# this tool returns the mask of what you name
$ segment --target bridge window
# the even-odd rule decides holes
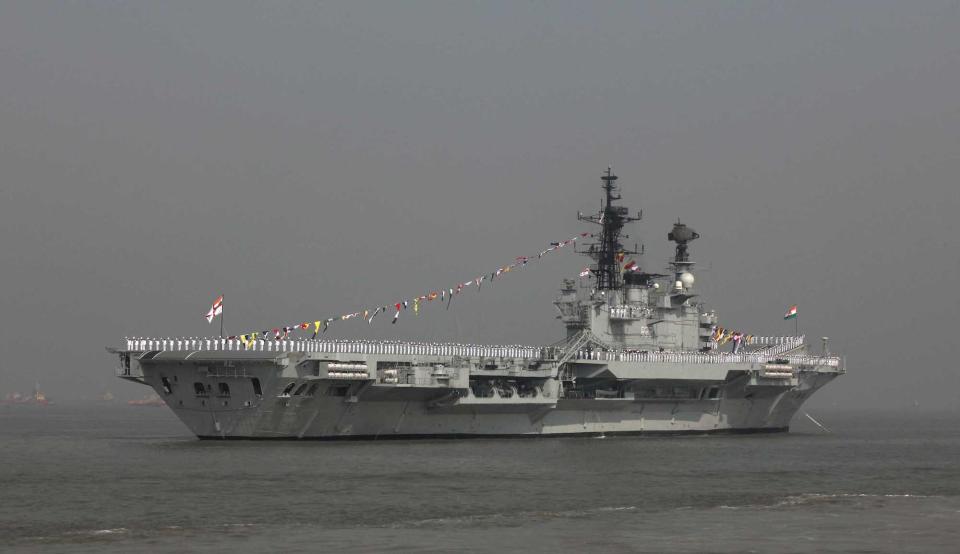
[[[168,378],[166,377],[161,377],[162,387],[164,391],[164,393],[168,395],[172,393],[172,387],[170,382]]]
[[[306,396],[310,397],[314,396],[318,388],[318,384],[316,383],[312,383],[306,393]]]
[[[257,397],[262,397],[262,391],[261,384],[258,378],[254,377],[251,380],[254,392]]]
[[[203,383],[196,382],[194,383],[195,395],[198,397],[206,397],[207,393],[206,389]]]
[[[333,386],[328,389],[327,394],[329,396],[343,397],[347,396],[348,391],[350,386]]]
[[[291,391],[293,390],[297,383],[295,382],[291,382],[284,388],[280,396],[290,396]]]
[[[298,396],[302,395],[304,391],[307,387],[308,385],[307,383],[303,383],[303,384],[299,386],[293,394],[293,395]]]
[[[708,398],[711,399],[718,399],[720,394],[719,395],[720,392],[718,387],[715,386],[710,388],[708,392]]]
[[[221,381],[218,385],[218,392],[219,396],[224,397],[230,397],[230,389],[228,384]]]

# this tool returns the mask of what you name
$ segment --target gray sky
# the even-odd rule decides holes
[[[625,204],[646,214],[630,233],[646,244],[645,268],[662,268],[671,250],[665,235],[678,216],[703,235],[692,247],[704,299],[721,313],[721,324],[761,334],[787,333],[782,310],[799,303],[801,329],[811,336],[829,335],[849,359],[850,372],[813,398],[810,406],[920,406],[956,410],[960,378],[955,354],[960,227],[960,5],[956,2],[631,3],[539,2],[150,3],[7,1],[0,4],[0,391],[29,390],[37,378],[53,399],[91,397],[107,389],[130,398],[148,392],[113,378],[114,360],[102,348],[126,335],[199,335],[213,331],[201,317],[217,293],[224,292],[228,334],[359,310],[468,279],[582,230],[575,213],[598,207],[599,176],[608,163],[620,174]],[[458,297],[449,313],[432,307],[398,325],[346,323],[332,331],[338,336],[420,337],[481,342],[550,343],[564,335],[551,303],[562,278],[576,275],[586,259],[565,251],[480,293]]]

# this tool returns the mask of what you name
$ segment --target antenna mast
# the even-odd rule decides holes
[[[639,211],[636,216],[629,216],[627,207],[615,205],[614,202],[621,199],[616,182],[618,178],[609,166],[601,178],[603,182],[602,187],[605,192],[605,200],[599,212],[595,215],[578,215],[578,219],[595,223],[601,226],[599,242],[592,243],[584,253],[592,257],[597,262],[593,271],[597,278],[597,290],[621,288],[622,275],[621,264],[623,257],[629,254],[635,255],[639,253],[636,249],[630,250],[624,248],[620,241],[623,226],[627,223],[640,220],[642,215]]]

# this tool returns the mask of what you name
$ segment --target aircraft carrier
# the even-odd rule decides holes
[[[802,336],[763,336],[725,330],[697,294],[694,264],[688,250],[698,234],[680,221],[666,235],[675,245],[675,254],[662,274],[644,271],[626,257],[642,253],[622,245],[624,225],[641,218],[621,205],[617,177],[609,168],[601,179],[604,196],[600,212],[578,218],[596,227],[592,242],[579,251],[593,260],[580,279],[564,279],[555,303],[566,331],[564,339],[550,345],[485,345],[450,343],[313,339],[129,338],[107,350],[118,356],[117,376],[150,386],[195,435],[203,439],[372,439],[442,437],[521,437],[634,434],[689,434],[787,431],[794,414],[813,393],[846,370],[843,358],[829,353],[826,338],[815,354]]]

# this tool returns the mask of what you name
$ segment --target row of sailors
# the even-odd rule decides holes
[[[796,345],[801,344],[805,341],[805,336],[766,336],[762,337],[752,336],[745,339],[745,344],[756,345],[776,345],[783,344]]]
[[[449,343],[348,340],[335,340],[323,341],[300,339],[286,340],[257,339],[246,343],[236,339],[183,338],[171,339],[149,339],[135,338],[126,340],[127,350],[134,351],[196,351],[200,350],[217,351],[243,351],[372,354],[390,354],[485,357],[543,358],[543,348],[519,345],[491,346]]]
[[[614,306],[609,308],[610,316],[613,318],[643,318],[651,316],[651,309],[644,307],[622,306]]]
[[[134,338],[126,339],[127,351],[195,351],[199,350],[222,351],[311,352],[324,353],[379,354],[423,355],[477,357],[506,357],[536,359],[557,358],[558,350],[521,345],[499,346],[488,346],[469,344],[388,341],[340,340],[321,341],[311,340],[269,340],[259,339],[247,344],[235,339],[181,338],[175,339],[148,339]],[[795,343],[790,341],[774,352],[766,350],[761,354],[750,354],[675,352],[643,352],[582,350],[575,355],[574,359],[582,360],[646,362],[707,363],[721,363],[740,362],[759,363],[769,360],[771,356],[790,349]],[[838,358],[805,357],[791,356],[791,360],[802,358],[810,360],[796,362],[838,366]],[[821,360],[831,361],[825,364]]]
[[[736,353],[712,352],[708,353],[694,352],[677,352],[663,351],[659,352],[637,351],[607,351],[585,350],[578,352],[574,359],[588,359],[604,361],[648,361],[694,363],[717,363],[730,362],[735,358],[739,361],[745,361],[756,362],[770,359],[770,357],[785,353],[803,344],[803,337],[785,337],[799,339],[795,341],[784,342],[758,352]]]
[[[333,340],[323,341],[303,339],[286,339],[282,340],[258,339],[245,343],[236,339],[194,337],[157,339],[149,338],[125,338],[127,350],[188,350],[249,350],[287,352],[397,353],[435,353],[439,355],[471,355],[470,352],[494,350],[498,352],[509,350],[515,353],[502,355],[512,355],[518,357],[540,357],[544,349],[537,347],[520,345],[492,346],[452,343],[353,340]],[[779,345],[794,347],[804,343],[805,335],[795,337],[752,337],[749,343]]]
[[[594,351],[584,350],[577,353],[572,359],[583,360],[637,362],[680,363],[702,364],[707,363],[764,363],[771,361],[771,354],[767,352],[763,354],[702,353],[688,352],[633,352],[611,351]],[[789,356],[785,358],[790,364],[800,364],[839,367],[840,358],[831,356]]]

